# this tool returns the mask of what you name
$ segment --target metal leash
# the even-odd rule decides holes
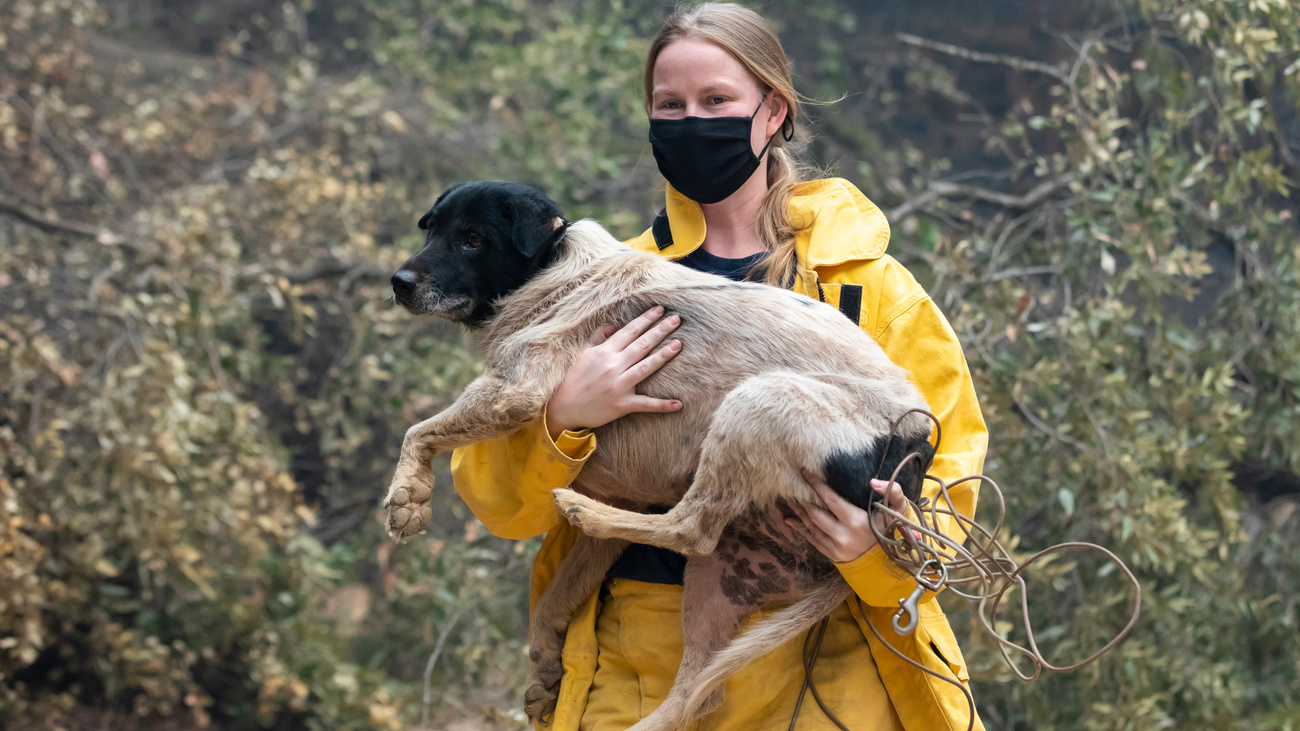
[[[1068,673],[1094,662],[1125,638],[1139,619],[1142,593],[1138,580],[1126,564],[1108,549],[1090,542],[1067,542],[1044,549],[1018,564],[995,536],[1002,529],[1006,514],[1005,496],[995,481],[983,475],[966,476],[949,483],[928,474],[924,478],[937,483],[945,508],[925,498],[907,505],[914,518],[889,508],[884,500],[873,501],[867,508],[874,518],[868,522],[880,546],[894,563],[912,575],[918,586],[907,598],[899,600],[900,608],[891,621],[896,634],[909,635],[919,626],[919,604],[926,592],[936,593],[944,588],[976,604],[976,613],[984,630],[995,640],[1002,659],[1021,680],[1032,681],[1045,669]],[[1134,588],[1133,613],[1124,627],[1103,647],[1077,663],[1057,667],[1045,659],[1039,648],[1030,621],[1025,571],[1038,560],[1069,548],[1098,551],[1116,565]],[[968,481],[980,481],[993,488],[999,509],[997,522],[991,531],[957,511],[948,491]],[[842,731],[850,731],[822,702],[811,677],[829,619],[825,617],[806,637],[804,651],[804,680],[789,728],[794,731],[806,692],[810,690],[822,711]],[[1004,597],[1012,588],[1020,588],[1021,610],[1028,646],[1021,646],[996,631],[997,612]],[[910,665],[960,689],[969,706],[968,731],[972,731],[976,716],[975,701],[969,689],[961,682],[923,666],[892,645],[868,619],[867,626],[878,641]],[[901,420],[914,413],[922,414],[935,423],[937,452],[942,439],[942,429],[937,418],[927,410],[915,409],[905,413],[892,425],[890,441],[896,438]],[[948,516],[964,534],[957,540],[938,530],[938,516]],[[892,488],[904,466],[923,456],[913,451],[894,469],[889,481]],[[1033,665],[1033,673],[1025,673],[1011,660],[1011,651],[1027,657]],[[860,614],[866,619],[867,608],[855,593]],[[877,525],[874,514],[884,514],[884,526]]]

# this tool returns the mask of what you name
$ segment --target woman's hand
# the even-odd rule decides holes
[[[676,339],[659,348],[660,343],[680,325],[680,318],[675,315],[663,319],[664,307],[656,306],[617,331],[613,325],[604,326],[595,333],[589,345],[576,356],[547,405],[547,428],[553,440],[566,430],[599,427],[632,412],[673,412],[683,407],[679,400],[655,398],[635,393],[636,386],[658,370],[681,350],[681,342]]]
[[[847,501],[805,468],[803,478],[818,494],[829,510],[824,510],[813,505],[791,500],[790,505],[799,518],[784,518],[785,524],[793,531],[806,539],[821,552],[836,563],[844,563],[859,558],[878,543],[869,523],[871,517],[869,513]],[[900,485],[895,483],[891,488],[887,481],[874,479],[869,484],[885,501],[886,506],[906,516],[909,504]],[[885,515],[879,512],[876,516],[877,524],[883,531]]]

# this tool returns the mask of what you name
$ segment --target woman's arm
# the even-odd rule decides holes
[[[908,371],[942,426],[943,439],[928,473],[947,482],[981,472],[987,445],[987,433],[967,364],[957,337],[935,303],[923,295],[904,298],[897,313],[891,312],[888,303],[877,304],[879,315],[888,319],[876,324],[874,337],[893,362]],[[851,586],[869,606],[895,606],[915,588],[915,581],[885,557],[865,521],[865,512],[846,503],[847,510],[830,513],[806,505],[807,519],[792,527],[820,531],[821,551],[833,559]],[[973,515],[978,494],[979,481],[970,481],[949,492],[957,511],[968,516]],[[949,517],[939,516],[939,530],[959,541],[965,536]],[[939,500],[937,485],[927,479],[921,494],[932,501]],[[902,266],[892,263],[890,274],[899,276]]]
[[[611,325],[597,333],[588,347],[579,353],[548,403],[542,418],[512,433],[454,450],[451,465],[454,486],[474,514],[494,535],[520,540],[549,531],[559,521],[550,490],[571,484],[596,446],[596,438],[588,431],[629,413],[646,411],[667,412],[682,408],[678,400],[653,398],[637,394],[634,388],[680,351],[680,341],[674,340],[660,348],[660,343],[679,326],[677,317],[662,318],[663,308],[655,308],[617,330]]]

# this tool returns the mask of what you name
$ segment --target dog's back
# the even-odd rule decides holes
[[[633,414],[596,429],[598,448],[574,485],[588,494],[645,504],[674,505],[689,484],[698,463],[702,442],[722,401],[740,385],[754,378],[778,379],[790,374],[835,379],[857,379],[858,401],[845,406],[856,411],[857,430],[887,435],[894,421],[910,410],[926,404],[904,371],[890,362],[875,342],[837,309],[790,291],[761,284],[736,282],[694,270],[620,244],[594,221],[572,223],[563,243],[566,251],[552,269],[524,287],[502,310],[525,309],[544,301],[546,328],[561,322],[572,338],[584,340],[607,321],[621,326],[657,304],[683,320],[675,335],[683,342],[683,350],[637,389],[648,396],[681,399],[684,408],[675,413]],[[877,459],[884,442],[840,444],[835,471],[844,472],[856,452],[864,463]],[[929,431],[929,422],[918,416],[903,423],[908,435]],[[797,465],[772,476],[777,480],[799,475]],[[850,500],[861,502],[865,492],[844,486]],[[560,298],[550,298],[561,285],[568,291]],[[798,409],[798,402],[773,405]],[[839,436],[852,440],[852,431]]]

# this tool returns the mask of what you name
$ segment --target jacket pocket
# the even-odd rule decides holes
[[[957,642],[945,618],[937,622],[923,622],[917,630],[924,635],[917,639],[922,639],[927,650],[931,653],[961,681],[968,682],[969,676],[965,662]]]

